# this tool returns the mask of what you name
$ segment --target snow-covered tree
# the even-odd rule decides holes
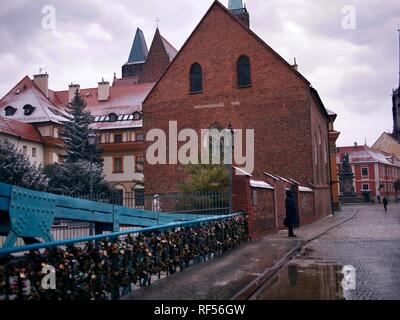
[[[67,110],[68,120],[63,122],[64,127],[61,133],[67,149],[67,153],[65,161],[68,163],[85,160],[90,161],[90,153],[92,150],[93,163],[102,164],[101,157],[101,152],[95,145],[93,146],[89,145],[89,135],[94,132],[90,127],[91,123],[93,123],[94,119],[90,112],[86,111],[86,102],[77,90],[73,99],[70,104],[67,105]]]
[[[24,153],[16,148],[16,146],[7,140],[0,140],[0,182],[16,185],[26,188],[38,190],[42,191],[47,189],[48,184],[48,180],[43,172],[42,168],[31,165],[28,159]]]
[[[94,145],[89,145],[89,135],[96,132],[89,127],[94,120],[90,112],[86,111],[86,103],[77,90],[71,103],[67,107],[68,120],[63,122],[63,129],[62,134],[66,147],[66,157],[63,163],[49,166],[45,168],[45,172],[49,179],[49,191],[53,193],[69,195],[75,195],[88,196],[90,192],[90,178],[92,175],[93,187],[93,191],[95,194],[114,191],[113,187],[105,181],[102,172],[103,165],[101,158],[101,151]],[[92,173],[90,176],[90,158],[91,152],[93,164]]]

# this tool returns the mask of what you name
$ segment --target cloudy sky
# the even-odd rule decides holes
[[[399,55],[397,27],[400,22],[400,0],[246,0],[247,7],[250,12],[252,29],[290,63],[296,56],[300,71],[320,93],[326,107],[338,113],[337,130],[342,132],[338,145],[352,144],[356,142],[372,144],[382,132],[392,130],[391,101],[392,88],[397,87],[399,80]],[[83,87],[95,87],[102,77],[111,81],[115,71],[120,78],[121,66],[127,60],[135,31],[138,26],[144,31],[149,47],[156,27],[156,19],[160,20],[159,24],[161,32],[178,50],[211,4],[213,0],[121,0],[117,1],[101,0],[34,0],[0,0],[0,97],[6,93],[26,75],[32,76],[44,67],[50,75],[50,89],[65,90],[71,82],[78,83]],[[55,8],[55,30],[43,28],[43,20],[48,27],[46,4]],[[348,20],[354,12],[356,20]],[[221,0],[226,6],[228,0]]]

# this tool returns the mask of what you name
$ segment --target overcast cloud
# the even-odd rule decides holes
[[[392,88],[397,87],[399,79],[397,26],[400,22],[400,0],[246,0],[247,7],[250,12],[252,29],[290,63],[296,56],[300,71],[319,92],[326,107],[338,113],[336,128],[341,134],[339,145],[367,142],[371,145],[382,132],[392,130],[391,101]],[[50,75],[50,89],[65,90],[71,82],[78,83],[83,87],[94,87],[102,77],[111,81],[115,71],[120,78],[121,66],[127,59],[137,26],[143,29],[149,47],[159,18],[160,32],[178,49],[180,48],[211,4],[212,0],[191,1],[185,0],[121,0],[117,1],[101,0],[92,1],[86,0],[34,0],[0,0],[0,97],[6,93],[26,75],[32,76],[44,67]],[[42,29],[42,8],[46,5],[53,5],[56,10],[56,30],[50,31]],[[356,30],[346,30],[342,28],[343,8],[351,4],[356,10]],[[226,6],[229,0],[222,0]]]

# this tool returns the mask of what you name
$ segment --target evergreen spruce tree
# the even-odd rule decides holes
[[[48,185],[48,180],[43,172],[42,168],[30,164],[29,160],[23,152],[17,149],[15,145],[6,140],[0,140],[0,182],[20,186],[26,188],[42,191],[46,190]]]
[[[102,173],[102,168],[101,151],[94,145],[89,145],[89,135],[96,132],[89,127],[94,119],[90,113],[86,110],[86,103],[77,90],[71,103],[67,107],[68,120],[63,122],[64,129],[61,134],[65,142],[67,155],[63,163],[49,166],[45,168],[45,172],[50,179],[49,184],[49,191],[53,193],[69,195],[73,195],[88,196],[90,192],[90,157],[91,151],[93,164],[92,170],[93,188],[94,194],[114,191],[114,188],[104,180]]]
[[[72,163],[81,160],[85,160],[90,161],[90,151],[92,151],[93,163],[100,164],[102,163],[101,158],[101,151],[95,146],[89,145],[88,140],[90,134],[95,132],[90,128],[90,124],[94,121],[93,117],[89,112],[85,110],[87,105],[82,96],[80,95],[78,90],[76,90],[75,95],[71,103],[67,105],[68,121],[64,121],[63,124],[64,128],[62,132],[62,136],[64,140],[67,149],[67,153],[65,161],[68,163]]]

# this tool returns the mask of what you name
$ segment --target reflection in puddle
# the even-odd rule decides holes
[[[275,277],[267,282],[255,295],[252,299],[261,300],[341,300],[345,299],[343,289],[341,284],[343,277],[342,270],[342,266],[326,264],[318,264],[314,262],[306,265],[300,265],[296,263],[292,263],[283,268]]]

